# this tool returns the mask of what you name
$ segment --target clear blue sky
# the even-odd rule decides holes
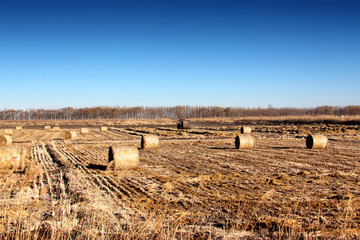
[[[235,1],[223,0],[188,0],[140,1],[136,0],[116,1],[63,1],[14,1],[0,2],[0,109],[11,108],[15,109],[101,106],[151,106],[206,105],[250,107],[266,107],[270,104],[274,107],[315,107],[321,105],[343,106],[360,104],[360,1],[332,0],[292,1],[262,0]]]

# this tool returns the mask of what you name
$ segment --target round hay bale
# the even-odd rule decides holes
[[[0,138],[0,146],[7,146],[12,144],[12,138],[8,135],[1,135]]]
[[[317,134],[311,135],[311,134],[306,137],[306,145],[308,149],[323,149],[327,148],[328,144],[328,138],[325,136],[321,134]]]
[[[76,138],[77,137],[77,133],[74,131],[66,131],[64,134],[64,138],[68,140],[72,140]]]
[[[159,137],[154,135],[142,135],[141,140],[141,149],[149,149],[153,148],[155,149],[159,147]]]
[[[22,131],[23,130],[22,126],[17,126],[16,129],[16,131]]]
[[[5,129],[4,131],[5,135],[13,135],[14,131],[13,129]]]
[[[108,131],[108,127],[104,126],[101,126],[100,129],[101,132],[105,132]]]
[[[53,131],[57,132],[60,131],[60,127],[56,126],[54,126],[53,129]]]
[[[238,149],[250,149],[255,147],[255,142],[256,144],[255,138],[253,136],[246,134],[247,135],[236,136],[235,139],[235,148]]]
[[[249,134],[253,131],[252,130],[250,126],[242,126],[240,130],[240,133],[243,134]]]
[[[16,169],[14,170],[20,169],[24,167],[24,159],[26,155],[26,150],[25,148],[15,147],[0,147],[0,169]]]
[[[135,168],[138,166],[139,160],[139,152],[137,148],[136,147],[118,146],[110,146],[109,149],[109,163],[107,169],[108,170],[119,170],[126,169]]]
[[[44,130],[51,130],[51,126],[44,126]]]
[[[81,128],[80,131],[81,134],[84,135],[89,133],[89,129],[87,128]]]

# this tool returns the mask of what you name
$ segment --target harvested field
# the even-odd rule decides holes
[[[274,239],[360,238],[360,129],[358,125],[324,124],[308,124],[288,125],[274,124],[252,125],[252,134],[256,139],[256,147],[251,149],[235,149],[234,140],[240,131],[241,125],[236,123],[212,123],[197,121],[187,132],[176,129],[176,121],[167,121],[140,125],[139,124],[102,122],[109,127],[107,132],[101,132],[100,127],[86,122],[71,125],[67,122],[59,125],[61,130],[57,132],[44,130],[44,125],[55,125],[50,122],[37,126],[33,123],[22,122],[23,130],[14,132],[12,136],[14,147],[26,147],[29,153],[25,168],[17,171],[0,170],[1,199],[0,204],[0,238],[81,238],[192,239]],[[107,171],[109,148],[113,145],[139,148],[139,164],[137,168],[117,171]],[[305,137],[311,133],[321,133],[329,138],[327,149],[307,149]],[[161,147],[156,149],[141,149],[141,137],[145,133],[159,136]],[[70,142],[62,138],[64,131],[75,131],[78,137]],[[89,128],[89,134],[80,135],[80,127]],[[3,122],[1,127],[6,128],[17,123]]]

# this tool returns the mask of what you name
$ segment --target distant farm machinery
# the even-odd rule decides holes
[[[185,118],[181,118],[181,120],[180,118],[177,124],[177,128],[180,129],[191,129],[190,122],[190,120],[186,120]]]

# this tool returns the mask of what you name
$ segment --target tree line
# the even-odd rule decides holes
[[[0,120],[80,120],[103,119],[149,119],[168,118],[172,119],[181,118],[199,118],[222,117],[270,116],[304,116],[309,115],[313,116],[322,115],[332,115],[336,116],[349,115],[360,115],[360,106],[354,105],[342,107],[326,106],[321,106],[313,108],[292,108],[288,107],[282,108],[274,108],[270,105],[266,108],[260,107],[256,108],[230,107],[208,106],[184,106],[162,107],[145,107],[141,106],[135,107],[110,107],[104,106],[80,108],[75,108],[69,107],[57,109],[32,109],[22,110],[4,109],[0,111]]]

